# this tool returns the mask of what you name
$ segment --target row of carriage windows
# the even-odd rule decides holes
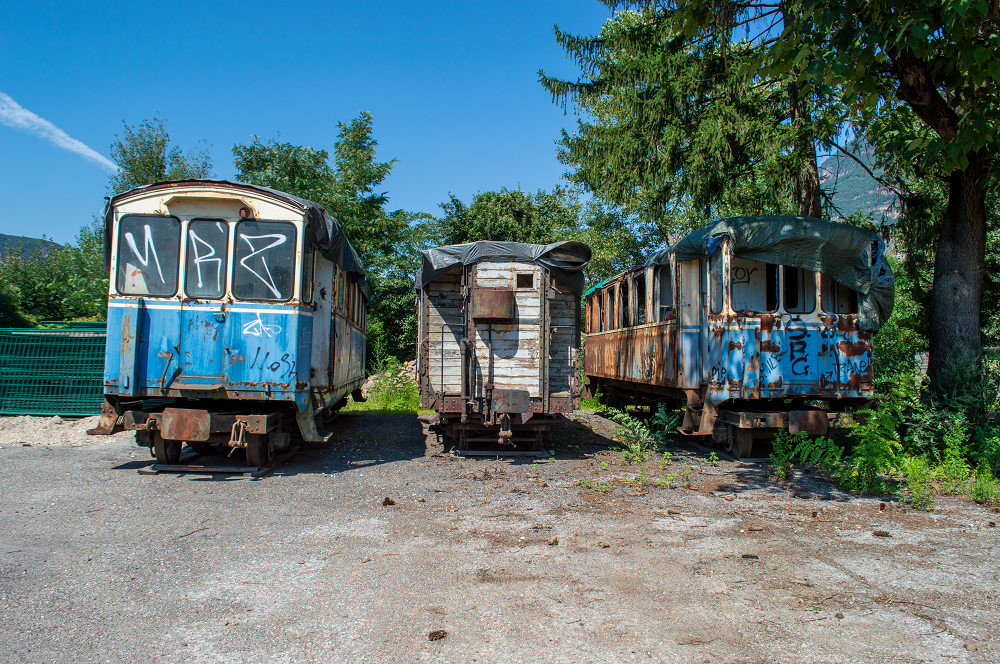
[[[116,289],[119,294],[171,297],[177,293],[182,232],[185,245],[185,296],[199,299],[221,299],[226,293],[231,260],[233,268],[230,291],[237,300],[282,302],[290,300],[294,293],[297,235],[295,224],[282,221],[241,220],[233,227],[223,219],[195,219],[183,225],[177,217],[128,215],[120,219],[117,261]],[[338,285],[335,296],[352,321],[360,325],[364,317],[364,295],[355,284],[348,284],[345,273],[338,269]],[[303,257],[302,302],[311,302],[316,251],[309,245]],[[230,232],[235,233],[235,241],[230,254]]]
[[[742,314],[776,313],[780,310],[792,314],[807,314],[816,311],[818,293],[822,312],[834,314],[858,314],[858,293],[829,277],[806,269],[757,262],[733,257],[731,261],[730,282],[730,305],[732,310]],[[669,266],[662,266],[652,269],[652,284],[646,285],[647,270],[636,272],[591,294],[587,301],[587,332],[596,332],[672,320],[674,299]],[[722,314],[725,286],[722,274],[721,252],[717,252],[709,262],[709,309],[712,314]],[[647,286],[653,289],[651,297],[647,297]],[[629,294],[634,289],[634,300]]]

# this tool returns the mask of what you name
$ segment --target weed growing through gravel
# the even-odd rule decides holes
[[[672,455],[669,451],[665,451],[661,459],[660,464],[660,469],[666,469],[671,462]]]
[[[575,485],[580,488],[591,490],[601,493],[606,493],[612,489],[612,483],[603,481],[596,479],[584,479],[576,482]]]
[[[718,467],[719,463],[719,457],[714,451],[710,453],[708,460],[709,465],[714,467]]]
[[[682,468],[680,474],[680,481],[682,485],[689,487],[690,485],[690,470],[687,464],[686,458],[683,463]]]

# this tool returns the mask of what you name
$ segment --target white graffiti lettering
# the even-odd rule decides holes
[[[217,275],[217,280],[216,291],[221,291],[221,267],[222,259],[219,257],[215,257],[216,252],[214,247],[197,236],[193,230],[189,229],[189,235],[192,241],[191,247],[194,253],[194,262],[197,270],[198,284],[198,288],[203,288],[201,265],[203,263],[216,263]],[[200,243],[209,249],[211,252],[203,256],[198,253],[198,243]]]
[[[273,278],[268,267],[266,258],[262,255],[260,260],[267,278],[249,267],[246,263],[249,259],[283,243],[287,242],[287,236],[280,234],[270,234],[258,236],[248,236],[240,233],[240,238],[249,245],[252,253],[240,260],[240,264],[260,280],[271,292],[275,297],[281,299],[282,295],[276,288]],[[259,249],[255,248],[251,240],[265,239],[270,238],[276,240],[268,245]]]
[[[141,257],[133,235],[130,231],[125,233],[126,240],[128,245],[138,260],[144,267],[148,267],[149,263],[149,254],[152,253],[161,282],[165,284],[152,237],[150,226],[144,224],[144,253]]]
[[[265,336],[270,338],[281,332],[281,327],[277,325],[265,325],[262,321],[258,312],[256,319],[245,324],[242,329],[243,335],[250,335],[258,337]]]

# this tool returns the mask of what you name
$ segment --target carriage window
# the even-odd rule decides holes
[[[710,311],[713,315],[721,313],[723,306],[723,252],[717,249],[709,258],[710,303]]]
[[[789,313],[810,313],[815,310],[816,300],[815,272],[795,267],[783,266],[783,298],[784,310]]]
[[[227,275],[229,228],[228,224],[222,220],[194,220],[189,223],[187,235],[185,291],[188,296],[196,298],[215,299],[221,298],[225,292]]]
[[[837,314],[858,314],[858,293],[852,289],[837,282],[831,277],[822,274],[822,289],[821,304],[823,312]]]
[[[157,297],[172,297],[177,291],[181,227],[177,217],[128,215],[119,220],[116,287],[118,293],[129,295],[147,295]]]
[[[622,327],[629,327],[631,324],[630,312],[631,308],[629,304],[629,293],[628,280],[626,279],[621,281],[619,286],[620,300],[619,306],[622,322]]]
[[[647,323],[646,306],[646,292],[645,273],[640,273],[635,278],[636,308],[636,324],[641,325]]]
[[[599,290],[596,294],[596,324],[593,331],[599,332],[604,331],[605,327],[604,310],[604,305],[603,292]]]
[[[611,287],[606,290],[607,296],[607,330],[612,330],[617,328],[617,321],[615,315],[615,287]]]
[[[244,300],[288,301],[293,295],[296,241],[296,231],[294,225],[288,222],[247,220],[237,223],[234,256],[234,269],[232,291],[237,298]]]
[[[732,257],[730,274],[732,307],[734,311],[763,312],[774,311],[777,307],[777,271],[776,266],[755,261]]]
[[[305,304],[311,303],[313,296],[313,287],[315,263],[315,248],[307,240],[307,245],[304,253],[303,264],[303,271],[302,292],[301,301]]]
[[[534,288],[533,280],[534,274],[530,273],[524,274],[520,273],[516,275],[516,287],[519,289],[530,289]]]
[[[669,319],[673,300],[672,295],[672,288],[670,274],[670,267],[666,265],[656,268],[656,272],[659,276],[659,321],[663,322]]]

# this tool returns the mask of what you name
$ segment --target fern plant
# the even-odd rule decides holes
[[[643,463],[651,453],[647,447],[656,441],[647,427],[640,421],[627,412],[609,407],[608,412],[611,420],[619,425],[614,434],[622,444],[622,459],[626,464],[637,463]]]

